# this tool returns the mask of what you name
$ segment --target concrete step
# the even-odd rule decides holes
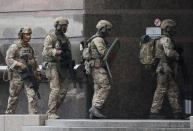
[[[192,128],[193,130],[193,116],[190,116],[190,128]]]
[[[142,128],[138,127],[134,128],[126,128],[120,127],[122,128],[112,127],[95,127],[97,128],[90,127],[86,127],[88,128],[84,127],[83,128],[75,127],[69,127],[71,128],[64,127],[60,127],[46,126],[42,127],[44,126],[39,127],[37,126],[24,126],[22,130],[23,131],[193,131],[193,129],[181,128]]]
[[[68,128],[75,127],[118,127],[122,128],[135,127],[156,128],[190,128],[190,124],[189,120],[108,120],[110,119],[103,120],[99,120],[81,119],[60,119],[56,120],[52,119],[53,120],[47,120],[46,122],[46,126],[66,127],[70,127]]]
[[[47,119],[47,115],[40,114],[38,115],[27,115],[11,114],[13,115],[9,114],[11,115],[0,115],[0,131],[21,131],[23,126],[41,126],[45,125],[45,120]]]

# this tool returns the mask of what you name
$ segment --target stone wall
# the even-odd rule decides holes
[[[177,23],[177,43],[184,47],[184,51],[185,61],[188,66],[188,73],[192,82],[193,69],[192,68],[193,64],[192,60],[193,40],[192,38],[193,34],[193,28],[192,24],[193,20],[193,12],[192,8],[193,6],[193,2],[190,0],[185,1],[181,0],[162,0],[158,1],[152,0],[97,0],[85,0],[84,35],[89,38],[96,30],[95,26],[98,20],[102,19],[106,19],[112,22],[114,27],[113,30],[113,36],[120,37],[121,47],[120,51],[118,55],[118,59],[114,62],[112,66],[113,80],[113,85],[112,90],[109,101],[106,108],[107,112],[111,118],[147,118],[150,110],[153,94],[155,87],[155,76],[153,76],[142,68],[139,62],[138,56],[139,54],[139,40],[140,36],[144,34],[146,27],[154,26],[153,23],[155,18],[163,19],[168,18],[174,19]],[[167,105],[163,113],[171,114],[170,108]]]

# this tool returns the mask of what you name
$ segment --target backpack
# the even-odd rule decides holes
[[[86,46],[86,48],[85,46],[82,52],[82,58],[85,60],[90,60],[91,59],[90,46],[90,41]]]
[[[92,37],[85,42],[81,42],[81,45],[83,49],[82,52],[82,62],[83,62],[85,67],[84,67],[86,72],[84,72],[88,75],[91,74],[91,65],[90,61],[91,59],[91,41],[95,38],[99,36],[97,35],[93,35]]]
[[[155,64],[155,48],[156,40],[158,39],[152,39],[147,35],[143,36],[142,35],[140,42],[140,50],[139,57],[140,63],[146,66],[148,65],[150,66]]]
[[[90,60],[91,58],[91,48],[90,50],[91,46],[91,42],[94,38],[99,37],[97,35],[93,35],[92,37],[85,42],[81,42],[83,48],[82,52],[82,56],[83,60]]]

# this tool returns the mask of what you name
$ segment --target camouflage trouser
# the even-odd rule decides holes
[[[58,69],[56,65],[47,65],[49,66],[46,72],[48,73],[46,74],[50,82],[50,89],[51,89],[49,97],[48,105],[48,109],[47,113],[48,115],[53,114],[57,114],[57,112],[60,106],[63,102],[63,100],[64,100],[67,93],[68,87],[67,85],[66,87],[66,83],[68,83],[68,79],[61,79]]]
[[[151,113],[159,113],[160,109],[161,110],[163,102],[165,95],[167,95],[168,99],[173,111],[173,113],[181,112],[182,108],[180,104],[179,97],[179,90],[175,80],[171,74],[172,73],[158,73],[157,76],[157,86],[156,91],[155,91],[152,105],[151,109]]]
[[[101,68],[93,68],[92,71],[92,75],[94,82],[94,93],[92,103],[93,106],[100,108],[102,108],[104,104],[105,103],[109,93],[111,87],[110,84],[107,72],[104,68],[100,67]]]
[[[5,113],[7,114],[11,114],[15,113],[18,102],[18,98],[21,91],[23,87],[26,89],[27,96],[28,100],[28,110],[29,114],[36,114],[37,112],[37,101],[35,91],[31,88],[29,87],[32,87],[32,83],[30,82],[26,82],[22,81],[19,75],[20,74],[14,73],[12,73],[12,77],[10,81],[10,85],[9,90],[10,95],[8,99],[8,103],[7,108]]]

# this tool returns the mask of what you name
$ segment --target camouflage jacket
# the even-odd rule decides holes
[[[160,58],[162,60],[160,61],[167,62],[171,60],[177,61],[179,59],[179,55],[177,51],[175,49],[175,43],[171,40],[172,39],[166,36],[162,36],[156,43],[156,51],[155,56],[156,58]]]
[[[105,55],[107,51],[107,46],[105,40],[101,37],[98,37],[94,38],[91,42],[90,46],[91,54],[91,59],[90,64],[91,62],[91,67],[95,67],[98,68],[104,66],[103,63],[104,65],[103,60],[103,58]]]
[[[6,53],[6,63],[10,69],[13,69],[11,70],[18,72],[16,71],[21,71],[21,69],[20,68],[16,68],[16,63],[19,62],[23,63],[23,64],[28,64],[31,65],[34,71],[40,71],[39,66],[38,66],[34,51],[34,49],[29,45],[26,47],[24,47],[21,40],[19,40],[17,41],[9,47]],[[23,61],[25,60],[21,58],[21,55],[25,53],[26,54],[27,54],[27,63],[26,62],[26,61]]]
[[[156,49],[155,58],[158,58],[159,60],[159,62],[157,67],[156,72],[173,72],[175,71],[177,66],[177,62],[179,59],[179,55],[177,51],[175,49],[175,44],[170,37],[164,36],[163,36],[158,40],[156,42]]]
[[[94,38],[91,42],[91,58],[94,59],[101,59],[102,60],[107,50],[107,47],[104,39],[100,37],[98,37]]]
[[[57,60],[56,51],[57,51],[56,47],[57,48],[56,46],[59,41],[58,42],[58,37],[56,36],[55,31],[53,31],[49,33],[45,38],[43,47],[43,51],[42,53],[44,61],[51,62],[56,62]],[[69,49],[71,47],[69,39],[64,34],[62,38],[61,36],[60,39],[62,42],[63,43],[68,44]]]

